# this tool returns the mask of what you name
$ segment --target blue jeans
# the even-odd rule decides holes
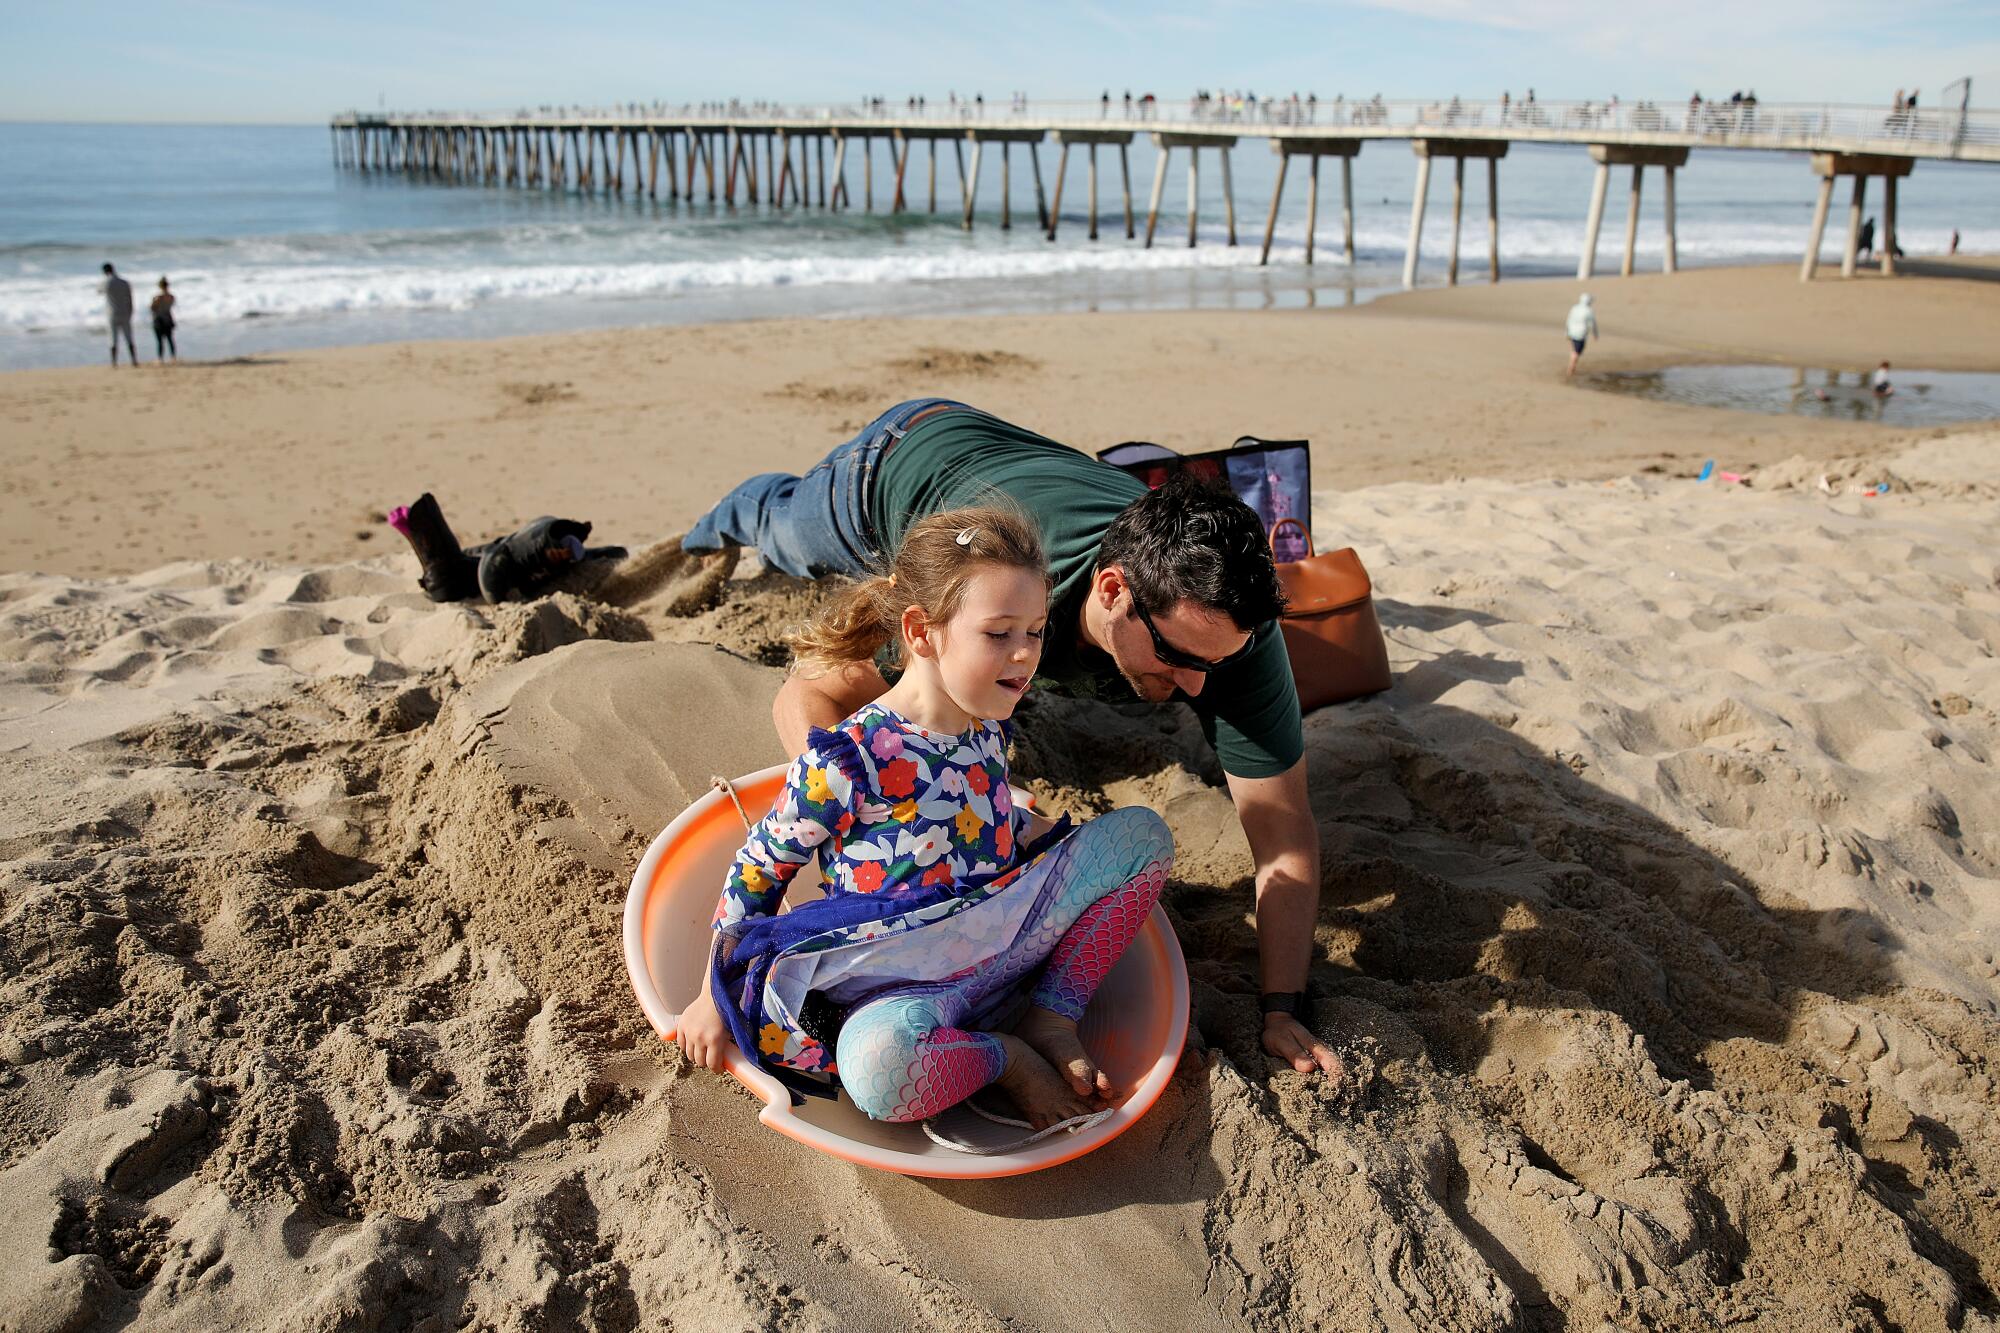
[[[941,405],[962,408],[966,405],[938,397],[905,401],[887,411],[801,477],[784,473],[760,474],[737,486],[695,524],[683,540],[683,549],[692,552],[715,551],[727,546],[755,546],[765,563],[795,577],[815,578],[827,574],[862,575],[883,564],[890,553],[877,551],[869,514],[874,478],[883,453],[905,434],[909,420],[927,409]]]

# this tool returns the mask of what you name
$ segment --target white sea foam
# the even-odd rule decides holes
[[[198,326],[255,318],[293,319],[422,311],[466,311],[494,302],[662,300],[701,294],[849,285],[873,288],[986,280],[1056,283],[1070,275],[1239,270],[1257,266],[1261,236],[1247,222],[1230,248],[1223,227],[1204,220],[1196,249],[1185,246],[1185,222],[1164,219],[1152,250],[1125,239],[1117,216],[1100,219],[1102,241],[1087,241],[1084,220],[1065,214],[1057,244],[1049,245],[1032,226],[1004,234],[991,226],[971,236],[934,228],[912,231],[897,241],[848,235],[782,239],[790,251],[705,258],[650,258],[662,250],[704,252],[719,248],[697,233],[623,227],[585,240],[566,228],[489,229],[476,234],[326,238],[315,263],[315,238],[296,236],[166,248],[154,266],[172,270],[182,323]],[[91,277],[55,273],[38,261],[0,278],[0,333],[70,331],[102,325],[102,300]],[[1678,252],[1685,263],[1788,259],[1798,253],[1799,228],[1775,222],[1746,221],[1690,226],[1684,219]],[[1501,219],[1502,269],[1553,272],[1573,266],[1583,241],[1580,219]],[[1357,220],[1357,281],[1392,282],[1407,240],[1407,223],[1387,209],[1367,209]],[[1449,245],[1450,216],[1434,206],[1424,229],[1425,273],[1435,273]],[[1273,263],[1296,265],[1304,244],[1302,220],[1279,226]],[[1321,216],[1316,257],[1325,265],[1342,263],[1337,217]],[[1462,262],[1483,267],[1486,244],[1483,215],[1462,231]],[[1637,244],[1641,255],[1655,260],[1663,247],[1657,219],[1646,219]],[[1916,230],[1901,237],[1911,253],[1943,250],[1945,235]],[[2000,249],[2000,228],[1967,233],[1963,244],[1972,251]],[[1600,263],[1616,263],[1623,225],[1613,224],[1600,239]],[[561,262],[554,257],[579,249],[598,256],[590,262]]]

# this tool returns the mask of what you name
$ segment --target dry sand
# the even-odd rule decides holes
[[[2000,907],[2000,662],[2000,434],[1905,435],[1611,401],[1562,386],[1545,326],[1569,288],[1522,284],[1345,314],[758,326],[339,353],[114,381],[70,371],[1,377],[10,494],[33,493],[0,579],[0,1160],[0,1328],[1585,1328],[1993,1328],[2000,1271]],[[762,712],[780,677],[778,638],[816,591],[745,565],[705,613],[607,607],[582,586],[526,607],[432,607],[403,552],[352,562],[363,504],[434,484],[468,536],[546,508],[601,519],[601,536],[639,542],[690,514],[725,473],[808,457],[878,401],[936,386],[1094,443],[1133,433],[1194,445],[1252,428],[1321,442],[1316,530],[1355,543],[1375,574],[1397,687],[1308,718],[1314,806],[1326,852],[1313,990],[1356,1075],[1337,1088],[1276,1068],[1257,1048],[1247,849],[1187,718],[1031,697],[1016,764],[1049,802],[1079,810],[1144,800],[1168,814],[1180,851],[1167,902],[1195,979],[1191,1047],[1163,1100],[1133,1132],[1087,1159],[1026,1179],[955,1185],[858,1172],[763,1130],[733,1083],[679,1071],[631,1001],[617,947],[623,889],[644,842],[706,783],[780,758]],[[1683,307],[1638,283],[1597,286],[1629,307],[1612,356],[1669,355]],[[1669,474],[1706,453],[1770,460],[1753,488],[1703,487]],[[101,432],[144,402],[174,443],[146,456]],[[1958,301],[1956,283],[1848,286],[1850,319],[1927,290]],[[537,361],[577,397],[498,405]],[[890,364],[923,346],[951,349],[932,382]],[[1780,316],[1743,313],[1770,356]],[[702,376],[737,402],[698,414]],[[1329,460],[1366,453],[1381,465],[1352,479]],[[89,531],[51,510],[98,505]]]
[[[1241,434],[1314,440],[1320,486],[1337,489],[1469,475],[1598,479],[1654,466],[1691,474],[1712,454],[1737,467],[1893,445],[1903,436],[1882,427],[1633,402],[1565,383],[1562,323],[1577,283],[1525,282],[1423,292],[1345,311],[1107,315],[893,321],[780,321],[452,343],[385,345],[122,372],[93,368],[0,374],[1,567],[99,576],[223,554],[309,564],[367,558],[395,540],[380,515],[429,488],[468,542],[548,511],[596,521],[601,537],[638,542],[685,527],[724,488],[752,471],[803,469],[895,401],[934,393],[958,397],[1088,450],[1145,438],[1186,450],[1225,446]],[[1606,337],[1587,362],[1599,369],[1692,360],[1787,360],[1864,369],[1886,356],[1905,366],[2000,370],[2000,287],[1966,280],[1799,284],[1790,267],[1691,272],[1593,284]]]

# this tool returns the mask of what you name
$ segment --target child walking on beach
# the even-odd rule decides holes
[[[892,688],[829,731],[814,729],[771,814],[754,829],[730,869],[716,914],[717,950],[701,996],[679,1017],[679,1043],[693,1061],[718,1072],[731,1042],[789,1080],[834,1078],[866,1115],[891,1122],[927,1119],[996,1082],[1037,1130],[1101,1109],[1117,1091],[1083,1050],[1076,1027],[1091,996],[1152,912],[1171,864],[1172,842],[1163,820],[1144,807],[1121,808],[1074,829],[1054,825],[1013,802],[1008,784],[1009,719],[1040,662],[1050,586],[1039,535],[1029,519],[1003,508],[939,512],[912,525],[888,572],[856,584],[793,641],[803,669],[824,671],[871,659],[886,643],[898,647],[905,671]],[[826,897],[777,915],[788,884],[816,853]]]

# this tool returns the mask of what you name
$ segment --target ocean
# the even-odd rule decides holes
[[[1277,165],[1264,139],[1244,138],[1232,156],[1239,245],[1229,248],[1217,155],[1202,154],[1196,249],[1186,247],[1186,151],[1175,151],[1154,249],[1124,239],[1117,150],[1099,149],[1100,241],[1086,240],[1085,150],[1072,150],[1057,242],[1039,234],[1025,148],[1014,148],[1012,231],[1000,231],[998,148],[988,146],[974,231],[959,228],[956,168],[947,143],[939,158],[938,213],[929,214],[926,147],[913,145],[906,191],[915,212],[888,214],[894,169],[877,143],[874,215],[861,212],[861,163],[852,155],[846,170],[857,208],[842,214],[456,184],[335,168],[325,127],[5,124],[0,133],[0,368],[85,364],[104,358],[99,265],[108,260],[133,282],[142,308],[162,274],[173,282],[184,356],[236,357],[302,347],[764,317],[1341,306],[1399,288],[1415,164],[1402,142],[1370,143],[1355,160],[1356,262],[1341,257],[1338,162],[1323,161],[1316,265],[1304,265],[1306,186],[1303,159],[1291,168],[1269,267],[1257,258]],[[1807,232],[1816,186],[1802,155],[1698,151],[1676,180],[1682,266],[1796,260]],[[1593,168],[1583,148],[1516,144],[1499,169],[1502,274],[1523,278],[1575,272]],[[1921,161],[1900,188],[1901,243],[1908,254],[1942,253],[1955,227],[1967,253],[2000,252],[2000,169]],[[1450,169],[1433,168],[1421,283],[1442,283],[1450,228]],[[1468,162],[1461,281],[1485,281],[1485,170]],[[1638,245],[1642,270],[1661,264],[1661,173],[1647,172]],[[1615,170],[1599,252],[1599,272],[1618,267],[1629,172]],[[1156,153],[1143,139],[1131,147],[1134,205],[1141,235]],[[1842,185],[1825,253],[1837,260],[1846,216]],[[1041,166],[1052,191],[1056,149],[1044,144]]]

